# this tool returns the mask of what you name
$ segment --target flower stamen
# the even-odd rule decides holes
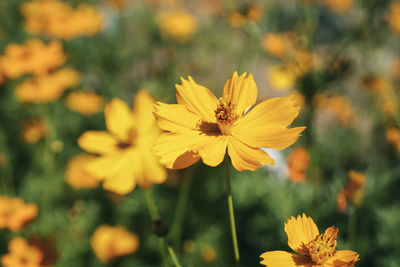
[[[333,256],[336,250],[337,241],[336,240],[338,229],[334,229],[333,227],[329,227],[324,234],[320,234],[317,236],[306,245],[309,251],[309,254],[313,262],[317,264],[322,264],[329,258]]]
[[[215,114],[219,128],[222,134],[229,134],[230,132],[231,127],[233,124],[240,117],[234,111],[234,107],[235,107],[231,102],[227,102],[222,98],[219,99],[219,104],[216,110],[215,109]]]

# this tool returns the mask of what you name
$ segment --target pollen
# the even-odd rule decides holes
[[[233,124],[239,117],[234,111],[234,107],[235,107],[231,102],[227,102],[222,98],[219,99],[219,104],[216,110],[215,109],[215,114],[217,121],[219,127],[222,134],[229,134],[230,130],[230,129]]]
[[[336,239],[338,231],[338,229],[333,229],[335,228],[331,227],[326,230],[326,232],[317,236],[307,244],[308,250],[309,250],[309,254],[313,262],[317,264],[322,264],[329,258],[333,256],[336,250],[337,243]]]

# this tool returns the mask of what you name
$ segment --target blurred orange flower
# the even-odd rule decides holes
[[[388,142],[395,146],[396,150],[400,153],[400,130],[394,127],[389,127],[391,128],[386,129],[386,138]]]
[[[142,187],[148,187],[155,183],[157,184],[162,183],[166,180],[166,171],[157,161],[151,150],[152,145],[161,132],[156,123],[153,114],[152,115],[154,100],[146,90],[140,90],[135,97],[133,111],[130,111],[128,106],[124,102],[119,99],[113,99],[105,108],[105,118],[108,131],[87,131],[78,139],[78,143],[81,148],[90,153],[98,154],[100,156],[87,165],[87,171],[92,175],[104,181],[103,188],[118,194],[126,194],[132,191],[137,184]]]
[[[160,162],[168,168],[177,169],[188,167],[200,159],[208,166],[217,166],[223,161],[227,149],[233,165],[238,171],[255,170],[265,164],[273,165],[274,161],[261,147],[267,147],[275,149],[284,149],[295,142],[305,127],[287,128],[298,115],[300,107],[295,96],[268,99],[251,109],[257,98],[257,86],[251,74],[246,77],[246,73],[239,76],[236,71],[225,83],[223,91],[223,97],[217,99],[208,88],[198,85],[189,75],[189,80],[182,79],[182,85],[176,85],[177,104],[171,104],[157,103],[155,115],[162,130],[169,131],[159,137],[154,147],[155,154],[160,157]]]
[[[139,239],[136,234],[128,232],[124,227],[120,226],[116,226],[100,225],[95,231],[91,239],[91,245],[94,252],[99,259],[104,263],[106,263],[113,259],[134,253],[139,247]]]
[[[38,248],[29,244],[26,240],[20,237],[14,237],[9,243],[8,247],[9,253],[1,257],[1,263],[3,267],[39,267],[43,266],[42,262],[44,258],[43,252]]]
[[[35,119],[24,120],[21,124],[22,133],[21,133],[23,141],[28,144],[33,144],[37,142],[48,135],[48,127],[46,124],[43,120],[39,118],[35,118]]]
[[[53,41],[46,45],[45,43],[38,39],[32,39],[27,41],[22,45],[11,43],[6,46],[4,55],[0,56],[0,68],[6,77],[13,79],[25,74],[34,74],[39,75],[48,73],[49,71],[62,65],[66,60],[66,56],[63,51],[62,43]]]
[[[28,223],[36,217],[38,213],[38,208],[35,204],[31,203],[27,204],[20,198],[12,198],[4,195],[0,197],[0,228],[6,228],[14,232],[18,231],[24,227]]]
[[[304,182],[306,178],[306,174],[305,173],[309,165],[310,159],[309,160],[309,155],[306,149],[301,147],[300,147],[293,149],[288,159],[289,177],[293,182],[298,183]]]
[[[341,190],[338,194],[337,198],[338,206],[338,210],[341,214],[342,213],[344,212],[347,206],[347,201],[349,200],[354,206],[358,206],[361,204],[363,197],[364,190],[363,190],[366,180],[366,176],[362,173],[356,172],[352,170],[351,169],[348,173],[348,182],[346,188]]]
[[[335,96],[326,96],[319,94],[314,96],[314,102],[317,108],[321,109],[325,109],[329,111],[341,124],[347,127],[351,126],[355,119],[355,115],[351,103],[347,97],[345,96],[333,95]]]
[[[303,212],[302,216],[298,215],[296,219],[293,215],[285,224],[285,231],[287,235],[289,247],[298,253],[294,253],[283,251],[273,251],[263,253],[260,257],[264,259],[260,263],[269,267],[278,267],[283,266],[287,267],[308,266],[333,267],[352,267],[359,259],[358,253],[348,250],[336,250],[337,243],[336,239],[339,230],[332,227],[327,228],[324,234],[320,234],[318,229],[311,217],[307,217]]]
[[[353,7],[353,0],[324,0],[323,3],[328,7],[335,12],[342,13],[344,13],[350,11]]]
[[[34,0],[30,2],[27,2],[21,5],[21,12],[25,18],[25,30],[31,34],[42,34],[57,38],[66,39],[70,39],[81,36],[90,36],[99,32],[102,25],[102,19],[99,13],[95,7],[85,4],[81,4],[75,9],[68,3],[57,0]]]
[[[284,91],[289,89],[293,87],[296,82],[297,78],[289,69],[285,68],[285,66],[281,65],[276,66],[275,64],[275,66],[271,66],[267,69],[266,73],[271,85],[275,90],[280,91]]]
[[[390,7],[390,13],[388,19],[389,24],[398,36],[399,34],[400,36],[400,3],[396,2],[393,2]]]
[[[70,68],[64,68],[54,72],[50,74],[37,76],[30,78],[26,80],[20,84],[15,88],[15,94],[18,101],[23,102],[44,103],[53,101],[59,98],[67,88],[73,87],[79,84],[80,80],[80,76],[78,72]]]
[[[67,168],[65,176],[67,182],[73,189],[89,188],[97,187],[100,182],[101,181],[86,171],[86,166],[96,158],[95,156],[85,154],[81,154],[72,158],[68,161]]]
[[[68,95],[65,101],[66,106],[73,111],[74,111],[86,116],[90,116],[95,114],[99,112],[103,109],[105,100],[104,97],[100,96],[93,92],[85,92],[81,91],[83,92],[73,92]]]
[[[162,33],[171,38],[177,41],[181,42],[185,41],[196,32],[198,26],[198,22],[196,18],[192,15],[183,9],[177,9],[179,10],[164,11],[160,12],[157,16],[156,20],[159,27]]]
[[[202,259],[207,263],[211,263],[215,262],[217,258],[217,254],[214,248],[209,246],[208,246],[204,248],[203,248],[201,252]]]
[[[261,20],[263,13],[263,9],[261,5],[255,4],[253,5],[245,6],[237,10],[230,13],[228,17],[228,20],[231,26],[235,28],[242,28],[246,23],[251,22],[258,22]]]

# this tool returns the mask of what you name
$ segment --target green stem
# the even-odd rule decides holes
[[[181,267],[180,263],[174,251],[174,250],[170,244],[169,246],[169,244],[165,237],[163,238],[166,244],[168,251],[173,262],[175,266],[176,267]]]
[[[355,250],[356,250],[356,235],[357,217],[357,210],[355,207],[354,209],[350,215],[348,222],[348,226],[349,240],[350,249]]]
[[[240,260],[239,249],[237,239],[235,222],[233,204],[231,190],[229,167],[228,159],[226,157],[225,161],[226,173],[226,184],[227,198],[229,210],[230,222],[232,239],[234,250],[235,255],[235,259],[237,266],[240,266]]]

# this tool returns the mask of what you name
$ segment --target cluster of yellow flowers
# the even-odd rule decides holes
[[[25,30],[31,34],[42,34],[53,38],[70,39],[81,36],[91,36],[97,33],[101,30],[102,23],[102,19],[100,14],[95,7],[85,4],[80,4],[75,10],[70,4],[57,0],[33,0],[33,1],[25,3],[21,6],[21,11],[25,19]]]
[[[27,204],[20,198],[13,198],[6,196],[0,196],[0,228],[6,228],[12,231],[18,231],[24,227],[28,223],[36,217],[38,213],[38,209],[36,205],[31,203]]]
[[[356,207],[360,205],[362,201],[363,197],[364,191],[363,189],[366,181],[366,176],[362,173],[356,172],[352,170],[348,172],[348,182],[346,188],[342,189],[338,194],[337,198],[338,206],[338,211],[341,213],[345,212],[347,205],[347,201],[350,201],[351,204]]]

